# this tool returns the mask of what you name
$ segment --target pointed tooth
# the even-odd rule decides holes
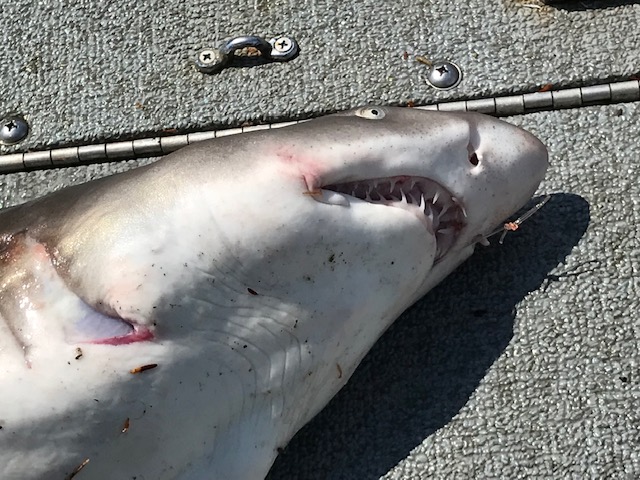
[[[439,219],[443,217],[447,212],[450,207],[450,204],[445,204],[442,209],[439,213],[438,217]]]
[[[425,214],[431,223],[433,233],[435,234],[440,224],[438,215],[436,215],[437,211],[429,205],[426,205],[425,210],[424,209]]]
[[[389,192],[388,187],[389,182],[387,181],[382,181],[381,179],[381,181],[377,183],[377,190],[380,195],[385,198],[389,196]]]
[[[463,214],[465,218],[469,218],[468,217],[465,207],[461,204],[459,205]]]
[[[436,190],[435,194],[432,200],[432,204],[434,204],[435,205],[439,197],[439,190]]]
[[[418,183],[416,181],[416,183],[410,191],[414,199],[415,197],[416,201],[418,201],[421,195],[422,197],[423,193]]]
[[[433,210],[427,206],[426,207],[424,213],[427,219],[428,223],[431,227],[432,233],[436,232],[434,225],[435,220],[434,217]]]
[[[433,222],[434,216],[433,210],[429,205],[425,205],[424,211],[424,215],[428,218],[430,222]]]
[[[368,193],[369,184],[365,182],[359,182],[355,185],[354,190],[358,198],[362,198],[364,196]]]
[[[372,185],[367,183],[365,195],[368,196],[372,193],[371,192],[376,188]]]

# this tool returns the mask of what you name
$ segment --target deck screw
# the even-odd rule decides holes
[[[269,41],[272,47],[271,55],[273,59],[278,60],[288,60],[296,56],[299,52],[298,44],[293,38],[284,36],[274,38]]]
[[[195,63],[198,70],[205,73],[212,73],[223,68],[227,60],[227,56],[217,49],[205,48],[198,53]]]
[[[427,76],[427,83],[436,89],[445,90],[456,87],[462,79],[462,72],[459,66],[452,62],[446,61],[434,61]]]
[[[22,116],[15,114],[4,116],[0,121],[0,145],[13,145],[18,143],[25,139],[29,132],[29,126],[25,119]]]
[[[274,48],[278,51],[284,53],[285,53],[291,50],[293,45],[290,39],[286,37],[281,37],[277,39],[276,39],[274,43]]]

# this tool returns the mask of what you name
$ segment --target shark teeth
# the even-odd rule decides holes
[[[372,179],[328,185],[322,187],[323,193],[322,197],[315,200],[335,205],[348,205],[347,195],[374,204],[381,204],[407,210],[416,214],[425,224],[429,232],[436,237],[437,245],[436,261],[443,257],[455,242],[459,233],[466,223],[468,216],[465,206],[460,199],[454,196],[438,183],[425,177],[397,176],[396,177]]]

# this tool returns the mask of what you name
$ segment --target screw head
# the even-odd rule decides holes
[[[285,53],[289,52],[293,47],[293,42],[287,37],[280,37],[275,40],[275,41],[273,46],[278,52]]]
[[[197,69],[205,73],[211,73],[222,69],[228,57],[218,50],[210,48],[206,48],[198,52],[195,63]]]
[[[24,140],[27,136],[29,132],[29,126],[25,119],[21,116],[16,114],[8,115],[0,119],[0,145],[14,145]]]
[[[427,83],[436,89],[445,90],[456,87],[462,81],[462,72],[459,66],[452,62],[446,61],[435,61],[430,68],[427,78]]]
[[[271,56],[273,60],[289,60],[295,57],[299,52],[299,48],[297,42],[291,37],[282,36],[280,37],[274,38],[269,41],[272,47]]]

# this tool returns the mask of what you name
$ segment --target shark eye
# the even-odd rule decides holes
[[[471,153],[469,157],[469,162],[472,164],[470,165],[477,166],[480,162],[480,161],[477,154],[474,152],[472,153]]]
[[[378,107],[364,107],[356,110],[355,113],[359,117],[372,120],[379,120],[385,118],[385,112],[382,108]]]

